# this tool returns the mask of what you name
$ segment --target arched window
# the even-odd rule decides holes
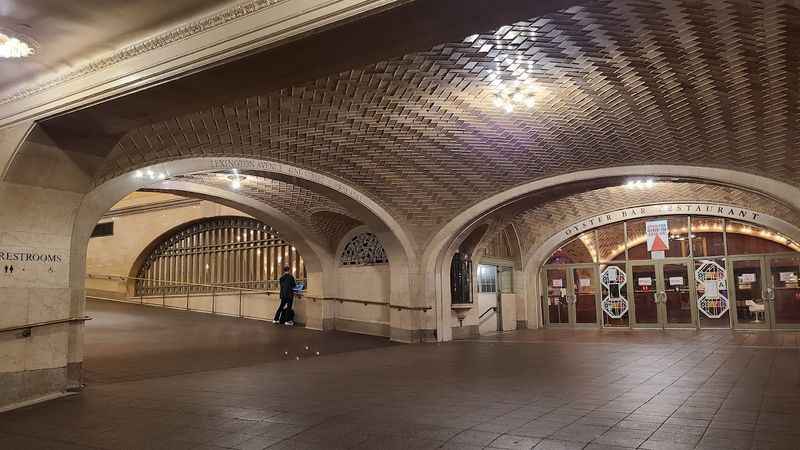
[[[219,291],[218,286],[241,287],[255,289],[275,289],[284,266],[290,267],[295,277],[301,280],[305,280],[305,268],[303,259],[292,245],[280,238],[278,232],[268,225],[253,219],[244,217],[220,217],[190,224],[175,231],[157,244],[145,258],[138,272],[134,291],[137,295],[185,294],[189,290],[192,294]],[[191,283],[190,287],[179,283]]]
[[[364,232],[356,235],[346,244],[340,258],[341,265],[363,265],[386,264],[388,261],[383,245],[375,234],[368,232]]]

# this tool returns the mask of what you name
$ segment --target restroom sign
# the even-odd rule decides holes
[[[647,221],[646,224],[647,251],[652,252],[662,252],[661,256],[669,249],[668,242],[669,237],[668,222],[667,220],[658,220],[654,221]]]

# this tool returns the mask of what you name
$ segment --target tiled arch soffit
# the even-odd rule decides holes
[[[369,215],[374,224],[380,224],[380,228],[389,231],[383,236],[397,240],[385,242],[387,250],[398,264],[415,264],[416,252],[404,229],[379,205],[375,201],[342,182],[324,175],[284,164],[247,158],[191,158],[182,160],[173,160],[145,167],[141,172],[131,171],[105,181],[97,186],[84,197],[73,227],[72,260],[80,262],[85,258],[85,244],[93,227],[104,213],[114,204],[129,193],[139,189],[158,188],[159,184],[182,175],[198,174],[203,172],[227,170],[234,166],[260,172],[265,177],[270,174],[292,177],[309,186],[322,186],[326,192],[338,194],[341,199],[333,199],[338,203],[342,200],[349,202],[347,211],[350,216],[355,209],[363,209],[363,214],[359,218]],[[71,276],[73,280],[83,279],[81,272],[83,265],[79,263],[71,265],[73,272]],[[150,179],[148,174],[153,174],[156,180]],[[165,178],[162,182],[156,179],[161,177]],[[335,206],[330,201],[327,206]]]
[[[334,249],[343,233],[360,224],[360,220],[353,217],[346,207],[326,196],[301,186],[278,180],[266,178],[248,173],[244,175],[241,187],[236,190],[231,189],[228,174],[210,173],[194,173],[175,177],[162,183],[164,189],[174,188],[177,183],[184,183],[188,186],[195,186],[198,190],[208,186],[224,194],[228,193],[246,197],[265,204],[290,217],[308,233],[330,250]]]
[[[507,217],[503,223],[512,225],[517,233],[526,265],[538,262],[538,258],[533,256],[551,251],[553,246],[562,243],[552,240],[560,235],[560,231],[571,225],[607,212],[631,207],[672,203],[691,203],[695,202],[725,205],[749,209],[786,223],[786,227],[795,230],[795,240],[800,232],[797,227],[800,222],[800,213],[791,207],[758,193],[729,186],[683,182],[656,182],[651,189],[633,189],[623,186],[611,186],[578,193],[555,199],[549,199],[545,196],[526,199],[527,208],[515,211],[512,217]],[[484,238],[486,240],[495,238],[491,235]]]
[[[744,2],[736,0],[672,1],[610,0],[578,6],[414,54],[344,72],[284,90],[253,97],[133,130],[120,141],[99,177],[105,179],[133,167],[184,156],[233,154],[247,155],[310,168],[343,180],[381,202],[393,215],[414,227],[413,235],[423,241],[466,206],[532,179],[619,164],[680,164],[728,168],[800,184],[800,171],[793,150],[798,101],[792,94],[800,81],[795,70],[796,26],[800,26],[800,10],[790,2]],[[518,57],[532,65],[530,77],[536,80],[542,92],[535,108],[507,114],[491,103],[493,69],[513,64]]]
[[[330,250],[327,241],[315,234],[313,230],[306,228],[304,223],[299,222],[279,209],[258,199],[227,190],[200,184],[182,181],[159,183],[152,186],[153,190],[162,192],[175,193],[189,197],[207,199],[243,212],[269,225],[279,232],[282,238],[295,246],[304,258],[307,269],[312,272],[319,272],[332,263],[333,255]]]

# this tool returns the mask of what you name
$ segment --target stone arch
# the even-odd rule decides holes
[[[184,196],[207,199],[243,212],[275,228],[298,248],[306,260],[309,272],[322,272],[332,256],[326,248],[325,244],[317,239],[312,231],[283,212],[271,206],[235,192],[195,183],[176,181],[166,181],[153,185],[154,189],[164,192],[177,193]]]
[[[72,274],[73,280],[80,272],[84,258],[80,253],[80,245],[74,245],[86,241],[95,222],[117,201],[129,192],[158,183],[159,178],[166,178],[181,174],[235,168],[260,170],[302,180],[328,188],[327,192],[334,191],[347,200],[348,206],[357,204],[366,212],[373,216],[371,222],[380,227],[385,227],[391,233],[386,233],[388,243],[384,243],[394,260],[400,262],[404,261],[413,262],[416,257],[412,242],[405,231],[393,217],[372,199],[346,184],[332,178],[314,172],[280,163],[246,158],[187,158],[158,164],[134,170],[109,180],[97,186],[85,196],[78,211],[73,229],[73,248],[72,259],[74,268]],[[162,182],[177,189],[175,182]],[[213,197],[226,198],[219,192]],[[156,177],[152,180],[150,174]]]
[[[556,233],[550,235],[542,244],[530,250],[526,256],[525,262],[525,266],[532,270],[537,269],[544,263],[545,259],[560,245],[566,241],[562,233]],[[782,219],[760,211],[756,211],[763,222],[769,224],[769,228],[789,237],[795,241],[800,241],[800,227],[790,223]],[[642,218],[659,216],[682,215],[700,215],[707,216],[710,214],[700,214],[682,211],[665,211],[656,209],[653,212],[637,216]],[[600,223],[586,228],[585,231],[593,230],[607,225],[621,222],[628,219],[622,219]],[[754,223],[746,217],[736,219],[743,222]],[[740,206],[734,205],[724,205],[730,208],[740,208]],[[581,221],[590,218],[595,215],[593,215],[582,217]],[[599,214],[603,215],[614,210],[609,210]],[[638,204],[631,207],[638,208]],[[645,206],[658,206],[658,204]]]
[[[248,218],[253,217],[244,213],[240,216],[229,214],[225,214],[217,216],[201,217],[182,222],[164,230],[148,243],[141,249],[128,270],[126,275],[131,279],[138,277],[143,265],[148,257],[161,245],[177,233],[194,225],[212,220],[219,220],[230,219],[235,217]],[[279,233],[280,237],[288,244],[298,249],[298,254],[302,257],[305,263],[306,257],[299,246],[304,243],[297,243],[290,239],[286,238],[286,234],[280,229],[273,226],[270,222],[253,218],[257,222],[265,224],[275,231]],[[132,293],[133,280],[129,280],[128,287],[129,294]],[[317,254],[310,255],[318,265],[320,259]]]
[[[683,165],[631,165],[574,172],[535,180],[498,193],[465,209],[441,228],[432,239],[422,258],[422,267],[426,275],[424,290],[425,296],[432,299],[437,318],[437,340],[444,341],[451,339],[451,331],[447,322],[439,319],[449,317],[450,310],[449,275],[450,256],[454,244],[461,241],[488,217],[527,195],[573,183],[587,183],[605,179],[649,176],[674,178],[720,184],[758,193],[800,212],[800,189],[787,183],[755,174],[726,169]],[[525,276],[525,285],[520,287],[530,294],[530,277]],[[523,267],[527,259],[523,259]]]
[[[325,175],[280,163],[246,158],[210,158],[206,157],[171,161],[136,169],[101,183],[83,197],[75,217],[71,238],[70,282],[75,300],[82,304],[83,290],[79,286],[85,272],[86,244],[94,224],[115,203],[130,192],[143,188],[157,188],[174,190],[195,191],[221,200],[233,196],[221,189],[189,187],[192,183],[181,184],[170,179],[180,175],[238,168],[244,171],[257,171],[259,175],[292,183],[298,183],[329,196],[352,212],[355,217],[379,235],[392,264],[391,271],[390,301],[394,305],[413,305],[420,300],[417,294],[420,285],[412,279],[416,274],[417,255],[413,242],[402,226],[379,204],[353,187]],[[334,259],[324,243],[305,240],[306,245],[297,248],[309,257],[326,255],[317,272],[311,272],[315,262],[309,260],[309,286],[336,286],[331,278],[334,273]],[[410,342],[420,340],[415,330],[420,327],[418,311],[398,309],[390,314],[392,339]],[[247,213],[280,229],[292,229],[275,220],[282,217],[284,223],[290,223],[287,216],[260,203],[256,204],[240,195],[233,203],[220,202]],[[334,298],[338,294],[334,288],[312,294]],[[286,236],[300,243],[302,236]],[[266,218],[260,210],[271,211]]]
[[[502,240],[509,245],[509,258],[514,264],[515,270],[521,270],[523,265],[523,257],[524,257],[515,225],[511,221],[503,220],[496,223],[491,230],[484,235],[480,242],[476,247],[474,258],[477,261],[480,256],[480,252],[487,248],[492,242],[498,239]]]
[[[335,252],[344,236],[349,233],[352,229],[361,225],[360,221],[333,211],[320,210],[311,213],[310,218],[313,225],[317,230],[325,232],[330,238],[330,249]]]
[[[556,233],[550,235],[544,242],[526,255],[525,268],[525,278],[528,288],[526,302],[528,323],[535,323],[540,327],[542,318],[540,313],[539,290],[539,272],[549,256],[556,248],[564,242],[564,233]],[[773,216],[759,211],[758,213],[762,220],[772,229],[781,233],[795,241],[800,241],[800,227]],[[654,213],[642,215],[636,218],[642,218],[658,216],[681,215],[692,215],[685,212],[666,213],[662,211],[654,211]],[[596,225],[586,229],[588,231],[610,224],[623,222],[619,220]],[[753,223],[746,219],[736,219],[743,222]],[[735,205],[728,205],[727,207],[740,208]],[[647,205],[651,207],[660,205]],[[632,206],[637,209],[640,206]],[[585,219],[593,216],[586,216]]]

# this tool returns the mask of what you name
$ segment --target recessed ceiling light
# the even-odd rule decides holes
[[[655,181],[652,179],[638,179],[634,180],[629,180],[626,184],[625,182],[625,187],[631,189],[646,189],[653,188]]]
[[[0,58],[22,58],[30,56],[36,53],[37,44],[31,39],[6,30],[0,30]]]
[[[247,179],[247,177],[242,175],[238,174],[238,170],[234,175],[227,176],[227,178],[231,183],[231,187],[235,190],[241,189],[241,185],[243,181]]]

